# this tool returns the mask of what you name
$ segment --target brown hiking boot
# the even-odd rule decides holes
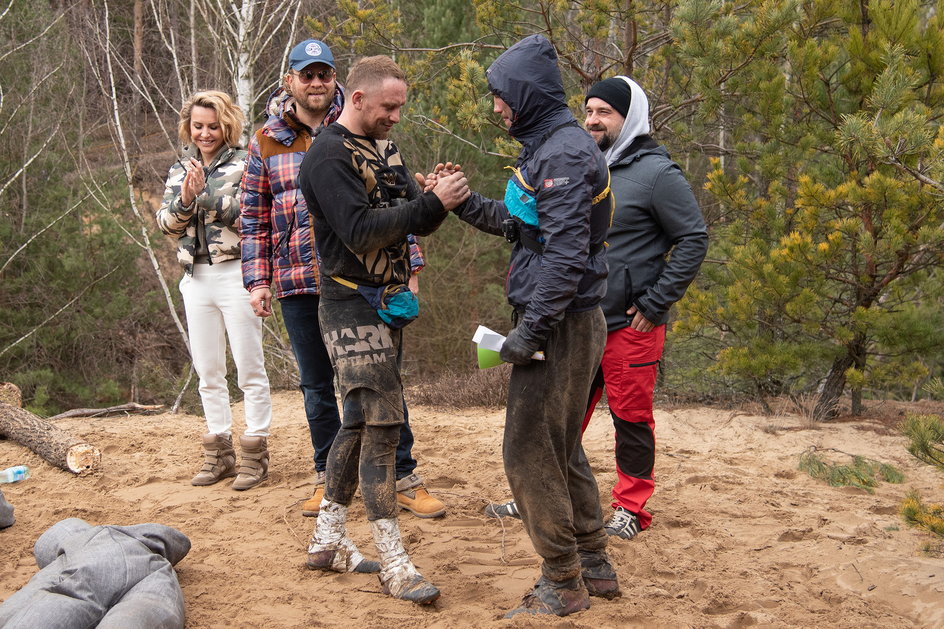
[[[321,502],[324,496],[325,484],[325,471],[316,471],[316,485],[314,495],[303,503],[302,508],[302,515],[309,517],[318,517]]]
[[[231,435],[209,433],[202,436],[202,440],[205,458],[202,468],[191,480],[192,486],[206,486],[214,484],[222,480],[236,475],[235,465],[236,457],[233,447]]]
[[[415,473],[396,481],[397,503],[400,508],[408,510],[418,517],[423,518],[433,518],[443,516],[446,512],[446,507],[442,502],[430,495],[423,485],[423,479]]]
[[[621,596],[616,573],[608,559],[606,552],[602,551],[578,551],[581,561],[581,575],[589,595],[611,600]]]
[[[562,582],[552,581],[542,576],[529,593],[525,595],[520,606],[508,612],[503,618],[510,618],[518,614],[547,615],[565,616],[586,609],[590,607],[589,594],[580,575]]]
[[[254,487],[268,478],[268,472],[269,456],[267,448],[267,438],[263,436],[242,436],[240,440],[241,454],[239,473],[231,488],[237,490],[245,490]]]

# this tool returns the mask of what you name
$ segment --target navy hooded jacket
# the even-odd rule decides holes
[[[608,172],[605,159],[588,133],[579,125],[567,106],[555,49],[544,36],[533,35],[518,42],[497,58],[486,71],[490,90],[509,106],[514,116],[508,133],[524,146],[515,164],[535,193],[538,221],[534,236],[543,242],[543,253],[538,253],[518,242],[513,246],[506,288],[508,301],[523,317],[519,320],[533,339],[544,340],[553,326],[568,312],[591,310],[599,304],[606,290],[607,263],[603,246],[612,211],[612,195],[601,195],[608,188]],[[455,211],[461,219],[486,232],[502,236],[502,222],[511,216],[504,203],[473,193],[470,199]]]

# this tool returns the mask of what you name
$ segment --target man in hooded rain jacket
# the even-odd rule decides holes
[[[455,211],[464,222],[513,242],[506,292],[517,322],[500,351],[502,359],[513,363],[503,445],[505,471],[524,524],[534,546],[543,559],[541,578],[508,617],[521,613],[566,615],[590,607],[589,594],[609,598],[619,596],[618,580],[605,552],[607,542],[596,483],[579,440],[592,377],[602,357],[607,327],[600,305],[606,289],[607,268],[604,241],[612,210],[606,162],[589,134],[581,127],[567,107],[556,52],[546,37],[535,35],[521,40],[499,56],[487,71],[489,87],[509,134],[523,145],[502,203],[475,194]],[[543,361],[532,358],[543,351]]]
[[[655,428],[653,397],[671,306],[679,300],[697,275],[708,248],[708,231],[694,195],[680,167],[672,161],[666,149],[650,136],[648,97],[639,85],[627,76],[617,76],[594,84],[585,97],[586,127],[603,152],[610,169],[612,190],[616,200],[615,213],[607,236],[608,288],[602,306],[606,318],[608,335],[602,363],[594,380],[584,425],[585,429],[605,387],[608,404],[615,428],[617,481],[612,491],[613,514],[603,529],[610,535],[629,540],[650,526],[653,517],[645,507],[654,490]],[[493,517],[518,516],[515,501],[486,507],[485,513]]]

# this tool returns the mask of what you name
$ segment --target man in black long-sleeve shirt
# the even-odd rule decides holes
[[[377,563],[365,560],[345,533],[347,510],[360,480],[367,515],[380,558],[380,577],[386,594],[423,604],[437,600],[440,591],[417,572],[403,547],[396,518],[394,458],[403,413],[401,376],[402,335],[400,329],[388,324],[363,295],[406,285],[410,276],[408,234],[428,235],[437,229],[450,211],[470,196],[466,180],[461,172],[440,179],[434,191],[422,193],[404,165],[398,149],[387,137],[406,101],[407,85],[403,71],[387,56],[363,58],[353,66],[346,83],[348,101],[339,119],[318,135],[301,165],[300,184],[312,217],[323,282],[319,313],[320,327],[339,381],[343,405],[343,424],[328,456],[325,494],[308,552],[308,567],[322,570],[372,572],[378,569]]]

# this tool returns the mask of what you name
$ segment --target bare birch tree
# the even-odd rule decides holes
[[[134,186],[133,165],[134,158],[130,152],[126,136],[125,121],[120,110],[115,68],[116,53],[113,46],[110,18],[110,0],[103,0],[101,4],[103,10],[97,31],[99,48],[102,55],[101,64],[86,51],[90,67],[94,69],[95,76],[103,94],[110,106],[110,116],[111,128],[125,178],[129,207],[139,224],[140,236],[136,239],[128,232],[129,237],[146,253],[165,297],[169,313],[181,335],[184,345],[189,348],[188,336],[175,308],[171,294],[150,240],[148,223],[140,211],[137,193]]]
[[[212,46],[222,57],[235,93],[235,102],[243,111],[249,121],[253,120],[253,105],[265,93],[259,89],[256,74],[259,63],[273,47],[286,51],[293,42],[298,28],[302,3],[297,0],[240,0],[238,5],[227,0],[209,0],[196,6],[207,26],[206,35]],[[276,68],[269,64],[260,71],[263,79],[274,77]],[[261,85],[268,86],[272,82],[263,80]],[[248,128],[244,137],[248,143]]]

